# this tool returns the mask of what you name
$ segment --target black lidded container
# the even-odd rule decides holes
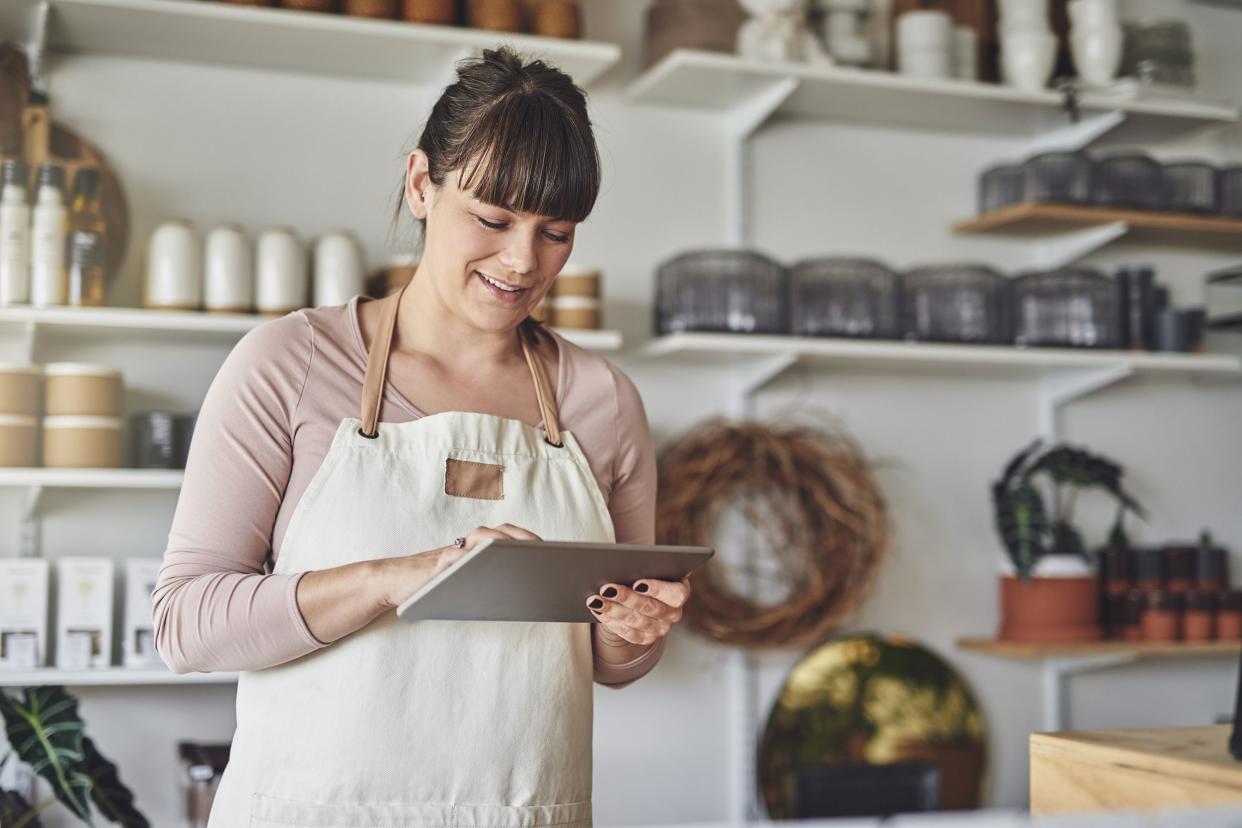
[[[1220,199],[1219,174],[1217,168],[1207,162],[1197,161],[1166,162],[1163,166],[1165,189],[1167,198],[1166,209],[1178,212],[1219,213],[1221,205]]]
[[[1135,580],[1138,587],[1144,590],[1158,590],[1164,588],[1166,573],[1165,556],[1163,547],[1144,547],[1135,550],[1136,555]]]
[[[1167,206],[1167,195],[1163,168],[1157,161],[1143,153],[1120,153],[1096,158],[1092,176],[1093,202],[1098,205],[1130,209],[1162,210]]]
[[[1025,172],[1022,164],[1000,164],[984,171],[979,179],[978,202],[978,212],[984,214],[1029,200],[1026,194],[1024,182]]]
[[[965,263],[914,268],[903,275],[903,331],[906,339],[916,341],[963,342],[1005,344],[1012,342],[1012,284],[1009,278],[983,265]]]
[[[1155,273],[1152,267],[1144,265],[1122,266],[1116,273],[1117,290],[1120,296],[1120,303],[1123,322],[1122,345],[1133,350],[1150,350],[1154,342],[1155,286]]]
[[[685,252],[661,263],[657,269],[655,315],[656,332],[660,334],[694,331],[771,334],[789,333],[789,297],[787,269],[773,259],[754,251],[727,249],[708,249]]]
[[[1194,579],[1196,589],[1200,591],[1222,591],[1227,590],[1230,582],[1229,577],[1227,552],[1224,548],[1214,544],[1210,533],[1202,532],[1196,552]]]
[[[130,416],[131,440],[133,455],[133,467],[140,469],[178,469],[176,421],[176,415],[168,412],[153,411],[134,414]]]
[[[1219,172],[1218,181],[1221,202],[1220,211],[1225,215],[1237,217],[1242,217],[1242,165],[1224,168]]]
[[[1087,204],[1092,202],[1093,161],[1086,153],[1058,151],[1044,153],[1032,157],[1024,163],[1026,201],[1052,203]]]

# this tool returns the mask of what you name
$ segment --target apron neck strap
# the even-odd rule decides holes
[[[397,314],[401,299],[409,282],[383,301],[378,327],[369,348],[361,402],[362,437],[377,438],[380,409],[386,379],[387,365],[396,323]],[[555,396],[543,365],[536,357],[533,347],[537,333],[533,327],[523,324],[517,330],[525,359],[532,378],[540,411],[547,434],[546,441],[558,447],[563,444],[555,402]]]

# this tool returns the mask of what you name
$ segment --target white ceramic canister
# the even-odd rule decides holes
[[[0,414],[31,416],[37,415],[39,408],[39,379],[42,372],[39,365],[0,363]]]
[[[954,31],[954,77],[963,80],[976,80],[978,76],[978,38],[975,29],[969,26],[955,26]]]
[[[1001,66],[1004,79],[1007,84],[1026,91],[1040,91],[1045,89],[1055,63],[1057,44],[1056,36],[1049,32],[1006,32],[1001,39]]]
[[[202,258],[197,237],[190,223],[184,220],[172,220],[163,223],[155,230],[149,240],[147,252],[147,274],[144,305],[149,308],[177,310],[199,310],[202,304]]]
[[[314,306],[319,307],[345,304],[353,297],[365,291],[365,270],[361,250],[348,231],[336,230],[325,234],[318,239],[314,253]]]
[[[112,417],[119,417],[122,411],[123,381],[121,372],[107,366],[79,363],[50,363],[44,366],[45,386],[45,415],[50,416],[69,416],[78,415]]]
[[[306,307],[309,284],[305,249],[288,227],[276,227],[264,231],[259,237],[257,244],[255,275],[256,286],[255,297],[255,308],[261,314],[280,315]]]
[[[43,443],[44,465],[48,467],[69,468],[116,468],[122,466],[122,420],[117,417],[89,416],[56,416],[43,418]]]
[[[1072,31],[1071,40],[1071,51],[1075,67],[1080,78],[1090,86],[1103,87],[1108,86],[1115,78],[1120,65],[1123,49],[1123,33],[1120,24],[1109,26],[1097,26],[1085,29],[1075,26]]]
[[[215,227],[208,233],[204,247],[204,307],[208,312],[229,313],[250,313],[253,307],[254,287],[252,248],[242,229],[233,223]]]
[[[38,462],[37,419],[33,416],[5,414],[0,414],[0,467],[36,467]]]

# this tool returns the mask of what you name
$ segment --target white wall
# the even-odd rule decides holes
[[[318,77],[75,55],[54,61],[51,92],[57,118],[83,131],[109,155],[129,190],[133,230],[130,256],[110,302],[136,305],[140,294],[141,246],[158,221],[180,215],[200,224],[238,220],[254,231],[270,224],[291,224],[307,239],[334,226],[354,229],[374,262],[388,255],[386,232],[402,151],[432,101],[429,90]],[[1007,457],[1030,438],[1036,428],[1032,384],[1019,379],[797,369],[760,396],[763,416],[825,408],[840,418],[877,462],[896,528],[892,556],[856,627],[911,634],[927,642],[969,677],[988,715],[992,754],[990,805],[1025,805],[1026,734],[1038,726],[1038,669],[957,652],[954,638],[992,633],[996,620],[994,536],[985,488]],[[1015,255],[1008,243],[953,239],[949,223],[972,213],[975,175],[986,164],[1017,150],[998,140],[823,124],[777,123],[754,139],[754,233],[757,246],[786,261],[813,254],[863,253],[900,265],[968,256],[1008,267]],[[589,35],[623,43],[627,58],[590,94],[607,175],[597,211],[580,233],[576,256],[605,268],[608,322],[636,344],[649,335],[653,266],[678,251],[724,239],[724,136],[704,117],[625,104],[620,92],[636,71],[643,3],[587,3]],[[729,719],[721,649],[679,629],[658,671],[629,689],[597,692],[596,815],[600,826],[723,819],[734,781],[728,766]],[[1148,541],[1189,536],[1210,525],[1223,542],[1242,549],[1242,519],[1236,510],[1242,441],[1236,422],[1242,389],[1177,380],[1129,382],[1072,406],[1064,419],[1068,436],[1122,460],[1153,517],[1139,534]],[[175,740],[226,738],[232,729],[231,688],[82,689],[83,711],[103,750],[115,758],[157,826],[176,824]],[[1231,709],[1235,666],[1228,659],[1137,666],[1075,680],[1069,699],[1074,727],[1111,727],[1210,722]],[[174,494],[49,494],[44,533],[47,554],[161,554]],[[223,350],[199,342],[152,353],[102,339],[63,343],[39,356],[115,361],[126,369],[131,409],[197,405]],[[731,404],[718,377],[681,365],[630,358],[620,360],[640,384],[658,440],[665,440]],[[1205,89],[1242,98],[1241,11],[1193,6]],[[1227,259],[1118,247],[1098,261],[1152,260],[1175,282],[1174,301],[1197,301],[1203,272]],[[796,652],[763,657],[761,717]],[[1242,158],[1240,131],[1204,143],[1212,157]],[[21,499],[7,492],[0,495],[0,525],[14,527]],[[15,554],[16,532],[0,533],[0,554]]]

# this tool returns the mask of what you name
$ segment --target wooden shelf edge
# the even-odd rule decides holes
[[[981,638],[961,638],[954,643],[958,649],[1017,660],[1037,660],[1056,657],[1087,657],[1099,655],[1133,655],[1138,658],[1157,658],[1200,657],[1218,655],[1229,655],[1236,656],[1242,653],[1242,641],[1178,642],[1133,642],[1109,640],[1067,643],[1015,642]]]
[[[1242,245],[1242,218],[1184,213],[1176,213],[1035,202],[1026,202],[1005,207],[955,224],[953,230],[956,234],[1013,233],[1030,232],[1029,224],[1063,225],[1065,230],[1121,222],[1136,230],[1219,235],[1224,239],[1234,237]]]

